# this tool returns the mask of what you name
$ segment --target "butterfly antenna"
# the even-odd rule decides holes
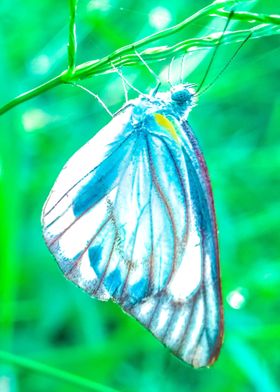
[[[171,61],[168,67],[167,81],[171,88],[173,87],[172,83],[171,82],[171,71],[174,60],[174,57],[172,57]]]
[[[124,90],[126,102],[128,101],[128,95],[126,85],[130,87],[133,90],[138,93],[138,94],[143,96],[144,94],[136,88],[126,79],[121,71],[114,65],[112,61],[110,61],[112,67],[119,75],[122,81],[123,87],[124,85]]]
[[[157,93],[161,84],[161,82],[159,81],[156,86],[151,92],[150,94],[153,98]]]
[[[207,77],[214,61],[214,59],[216,56],[217,51],[220,46],[224,35],[228,27],[234,13],[234,12],[232,9],[231,11],[225,25],[222,33],[217,44],[214,49],[213,53],[211,57],[205,73],[203,78],[198,88],[196,93],[198,94],[198,93],[201,89],[202,88]]]
[[[101,105],[110,116],[113,117],[113,115],[112,113],[102,99],[96,94],[91,91],[85,87],[77,83],[71,83],[72,85],[77,87],[85,91],[94,97]]]
[[[180,80],[179,78],[180,84],[183,84],[183,73],[184,65],[185,61],[186,53],[182,56],[182,59],[180,67]]]
[[[160,80],[158,76],[152,69],[144,59],[141,55],[136,49],[134,46],[134,50],[136,55],[146,68],[154,77],[156,79],[157,83],[160,83]]]
[[[124,79],[123,75],[121,71],[119,71],[119,75],[121,76],[121,80],[124,92],[125,98],[125,102],[128,102],[128,92],[125,80]]]
[[[119,75],[121,79],[122,84],[124,92],[125,100],[125,102],[128,102],[128,94],[127,87],[125,82],[124,77],[121,71],[116,67],[115,66],[111,60],[110,62],[112,67]]]
[[[159,88],[161,84],[161,82],[158,76],[152,69],[144,59],[141,55],[136,49],[134,46],[134,50],[136,55],[146,68],[153,76],[157,82],[157,83],[156,87],[152,90],[151,95],[154,96],[155,96],[158,91]]]
[[[209,83],[207,87],[206,87],[201,91],[199,95],[204,94],[209,88],[213,86],[220,77],[226,70],[237,55],[241,49],[250,38],[252,35],[252,33],[250,33],[242,42],[236,50],[231,57],[226,63],[225,65],[212,81],[212,82]]]

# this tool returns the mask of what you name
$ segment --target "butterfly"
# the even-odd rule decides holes
[[[59,175],[43,208],[42,217],[43,233],[46,244],[56,259],[64,275],[92,296],[105,301],[111,299],[141,323],[179,358],[195,367],[209,366],[217,359],[223,339],[223,316],[216,221],[212,193],[206,165],[196,139],[187,121],[188,114],[196,102],[196,92],[190,84],[180,84],[165,92],[154,92],[129,101],[115,114],[110,122],[70,158]]]

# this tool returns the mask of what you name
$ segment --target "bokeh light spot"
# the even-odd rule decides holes
[[[166,27],[170,24],[172,17],[170,11],[164,7],[159,6],[151,10],[149,14],[149,22],[151,26],[158,30],[160,30]]]
[[[50,120],[50,116],[40,109],[33,109],[25,112],[22,116],[22,120],[23,126],[26,132],[31,132],[36,130],[36,129],[44,127]]]
[[[90,11],[96,10],[103,11],[107,11],[109,9],[110,5],[110,4],[109,0],[90,0],[87,6],[87,10]]]
[[[246,299],[245,300],[244,289],[242,288],[237,288],[229,293],[226,298],[227,301],[230,306],[235,309],[239,309],[244,306]]]
[[[51,62],[49,57],[47,55],[43,54],[34,58],[31,62],[30,67],[33,74],[36,74],[41,75],[46,74],[49,70],[51,66]]]

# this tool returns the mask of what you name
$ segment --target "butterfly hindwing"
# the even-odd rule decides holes
[[[205,163],[191,129],[186,122],[179,123],[175,118],[171,119],[174,125],[181,130],[181,137],[182,145],[177,148],[169,148],[168,144],[163,136],[157,140],[157,148],[153,148],[156,158],[150,159],[151,164],[162,169],[156,174],[152,185],[160,195],[164,195],[162,202],[170,213],[165,223],[164,230],[170,225],[169,246],[173,254],[166,259],[173,260],[173,265],[171,277],[162,289],[127,310],[144,325],[179,357],[196,367],[205,366],[213,362],[218,355],[222,339],[223,319],[219,276],[218,253],[215,217],[209,179]],[[180,211],[181,217],[176,216]]]

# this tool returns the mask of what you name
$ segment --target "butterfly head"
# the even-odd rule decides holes
[[[194,98],[194,94],[195,94],[193,89],[187,85],[181,85],[183,84],[172,87],[171,92],[171,100],[177,104],[180,105],[186,105],[188,106],[193,104]]]
[[[154,100],[158,102],[158,106],[165,108],[165,112],[169,112],[176,116],[180,119],[186,119],[191,109],[196,105],[197,95],[194,88],[192,84],[179,84],[173,87],[167,92],[158,92],[153,90],[152,95]]]
[[[170,103],[174,111],[178,113],[181,118],[186,118],[188,115],[190,111],[196,103],[196,94],[194,89],[192,85],[188,84],[179,84],[179,85],[172,87],[170,91]]]

